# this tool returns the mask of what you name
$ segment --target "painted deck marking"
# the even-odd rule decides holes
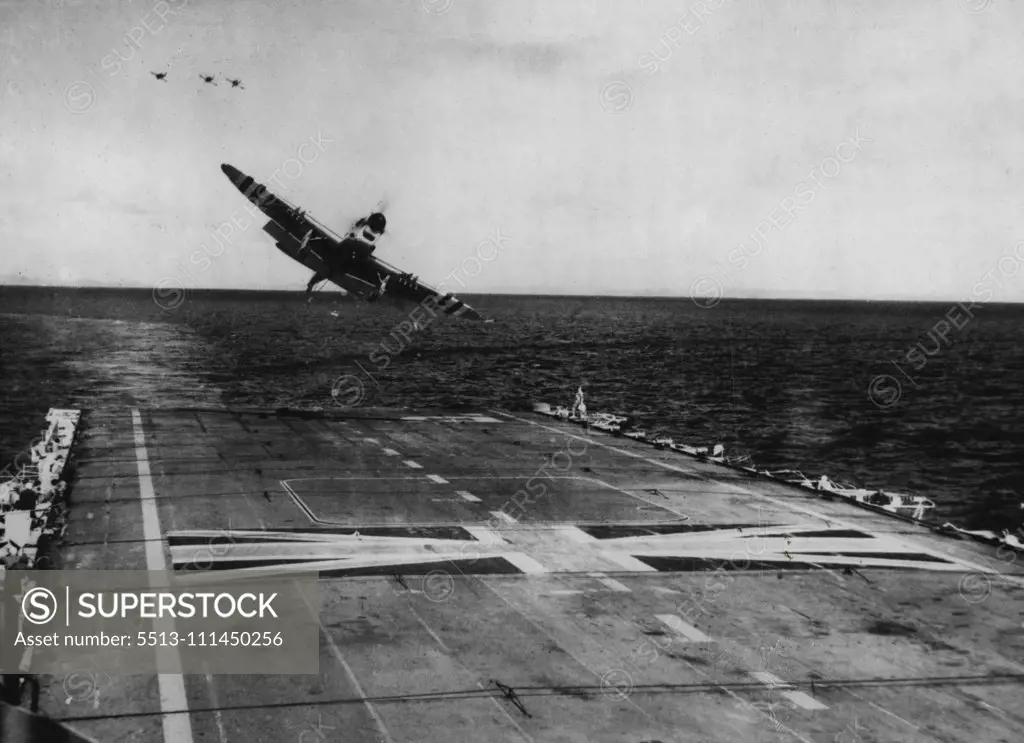
[[[420,624],[430,635],[437,643],[445,653],[451,654],[451,651],[436,633],[415,610],[415,608],[410,605],[408,608]]]
[[[627,571],[632,572],[656,572],[656,569],[645,563],[627,554],[623,554],[612,552],[603,552],[600,556],[614,562]]]
[[[497,707],[528,743],[534,743],[534,739],[514,720],[508,712],[493,695],[487,696],[493,704]],[[488,690],[478,681],[477,686],[482,690]]]
[[[631,592],[631,589],[616,579],[610,578],[605,574],[600,572],[593,573],[590,573],[590,576],[595,578],[607,587],[616,592]]]
[[[502,545],[507,544],[497,531],[487,526],[475,525],[463,526],[465,530],[477,539],[481,546],[490,548],[496,545]]]
[[[518,524],[517,520],[513,517],[502,511],[490,511],[491,515],[497,519],[507,524]]]
[[[805,693],[798,691],[784,691],[780,694],[796,705],[804,709],[811,710],[821,710],[828,709],[827,705],[822,704]],[[770,688],[775,688],[780,687],[784,688],[790,686],[783,681],[769,672],[761,671],[748,672],[754,679],[764,684]]]
[[[401,421],[420,422],[430,421],[456,423],[459,422],[482,423],[502,423],[502,421],[482,414],[466,414],[464,415],[445,415],[423,416],[402,416]]]
[[[403,460],[403,463],[407,466],[414,469],[422,469],[422,465],[419,464],[413,460]]]
[[[465,500],[469,502],[481,502],[481,499],[470,493],[464,490],[460,490],[455,493]]]
[[[693,474],[693,471],[616,447],[588,437],[577,435],[567,431],[497,410],[492,410],[496,414],[538,428],[584,442],[663,469],[683,474]],[[812,509],[738,486],[718,481],[723,485],[727,485],[735,491],[772,504],[782,509],[803,514],[848,530],[861,531],[861,527],[836,516],[826,515]],[[941,554],[936,550],[914,544],[914,549],[923,554],[952,560],[967,571],[996,576],[1019,587],[1024,587],[1024,577],[993,571],[975,562],[948,554]]]
[[[689,641],[702,643],[713,642],[711,638],[676,615],[668,614],[660,614],[655,617],[677,634]]]
[[[559,529],[569,540],[583,544],[593,544],[599,542],[599,541],[576,526],[566,526]]]
[[[524,573],[531,574],[546,573],[551,572],[546,568],[533,558],[521,553],[514,552],[501,555],[501,557],[518,568]]]
[[[167,571],[167,566],[155,494],[149,465],[141,414],[137,408],[131,409],[138,476],[147,567],[149,571]],[[162,719],[162,730],[165,743],[192,743],[193,737],[188,702],[182,674],[157,674]],[[153,625],[156,631],[174,632],[173,620],[154,620]]]
[[[426,477],[432,481],[438,484],[448,484],[448,480],[438,475],[434,474],[427,474]]]
[[[312,510],[300,497],[290,485],[290,481],[283,480],[279,482],[293,501],[303,512],[312,523],[321,523]]]
[[[320,621],[320,630],[328,645],[331,653],[342,667],[350,683],[374,720],[383,738],[386,743],[395,743],[385,724],[373,704],[367,697],[358,679],[345,659],[333,638]],[[313,616],[316,616],[319,623],[319,613],[309,602],[308,598],[303,594],[303,599]]]
[[[210,674],[205,674],[209,700],[210,698],[211,707],[215,710],[214,717],[219,739],[221,743],[227,743],[228,740],[226,731],[223,722],[223,718],[216,692],[214,677]]]
[[[376,445],[379,445],[379,440],[375,438],[371,438],[367,437],[363,439],[363,440],[368,443]]]
[[[387,456],[399,456],[399,452],[393,449],[389,448],[383,448],[382,453]]]

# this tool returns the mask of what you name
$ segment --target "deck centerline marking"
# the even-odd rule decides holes
[[[372,717],[386,743],[394,743],[386,725],[374,705],[368,698],[359,681],[338,647],[334,639],[320,620],[319,613],[310,603],[308,598],[303,594],[302,598],[313,616],[317,618],[321,633],[324,638],[333,657],[338,661],[352,686]]]
[[[383,448],[382,453],[386,456],[400,456],[399,452],[391,448]]]
[[[449,484],[449,481],[442,477],[438,475],[434,474],[427,474],[426,477],[432,481],[438,484]]]
[[[422,469],[422,465],[413,460],[403,460],[403,464],[413,469]]]
[[[465,500],[469,502],[481,502],[481,499],[469,492],[464,490],[460,490],[455,493]]]
[[[502,411],[493,410],[494,413],[523,423],[587,443],[657,467],[682,474],[692,474],[688,470],[595,440]],[[740,486],[722,482],[721,484],[743,494],[772,504],[782,509],[807,515],[827,523],[831,522],[845,529],[862,530],[862,528],[839,517],[827,516],[812,509],[749,490]],[[1024,587],[1024,578],[1016,578],[1012,574],[991,572],[984,567],[970,561],[948,555],[943,556],[938,551],[914,545],[921,553],[939,557],[948,557],[969,572],[977,572],[986,575],[997,575],[1020,587]]]
[[[137,407],[131,410],[141,506],[147,570],[167,572],[167,564],[155,495],[149,463],[141,414]],[[165,743],[192,743],[193,737],[189,707],[182,674],[157,673],[163,735]],[[153,622],[154,628],[158,631],[165,628],[171,632],[175,631],[173,620],[161,619]],[[180,657],[176,651],[164,650],[178,659],[178,664],[180,668]]]
[[[420,624],[446,653],[451,654],[451,650],[436,633],[425,621],[418,613],[413,606],[409,605],[409,610]]]

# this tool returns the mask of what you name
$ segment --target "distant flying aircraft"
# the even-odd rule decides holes
[[[159,73],[155,72],[150,72],[157,80],[166,82],[167,72],[163,72]]]
[[[216,85],[216,82],[214,82],[215,75],[206,75],[201,73],[199,76],[205,83]]]
[[[262,228],[274,239],[280,251],[315,272],[306,287],[307,294],[311,294],[317,285],[328,280],[350,293],[372,302],[385,298],[398,305],[420,304],[430,314],[437,310],[448,316],[487,322],[480,313],[449,293],[445,294],[419,281],[417,277],[402,271],[374,256],[377,240],[385,233],[386,219],[380,210],[356,221],[344,238],[338,235],[242,172],[228,164],[222,164],[221,170],[247,198],[271,219]]]
[[[244,89],[244,85],[240,79],[229,79],[228,80],[233,88],[238,87]]]

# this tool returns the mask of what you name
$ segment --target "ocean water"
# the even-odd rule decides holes
[[[914,491],[938,503],[932,518],[970,528],[1017,529],[1024,519],[1024,415],[1024,306],[989,304],[951,313],[952,303],[823,302],[775,300],[724,300],[709,308],[685,299],[487,296],[465,298],[496,321],[487,325],[436,320],[410,333],[404,312],[390,307],[353,303],[321,293],[311,305],[299,293],[226,291],[189,293],[172,312],[156,307],[149,290],[0,288],[0,461],[9,462],[39,430],[48,407],[209,406],[328,408],[339,405],[529,409],[537,402],[569,405],[578,384],[586,383],[588,409],[630,416],[636,427],[695,445],[723,443],[729,452],[748,454],[759,467],[799,469],[813,477],[823,474],[863,486]]]

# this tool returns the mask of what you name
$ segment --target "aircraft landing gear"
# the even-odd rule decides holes
[[[323,283],[326,279],[318,274],[315,274],[310,280],[306,288],[307,300],[307,304],[311,303],[313,298],[313,294],[315,291],[317,286]]]

